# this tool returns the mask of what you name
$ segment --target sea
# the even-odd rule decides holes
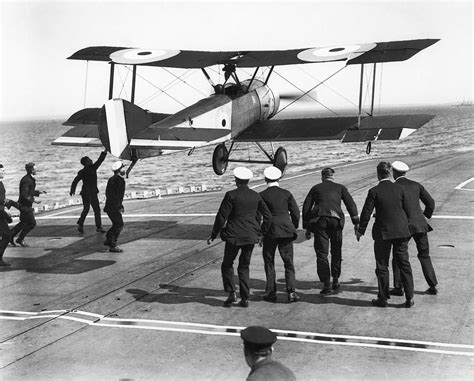
[[[42,210],[42,205],[66,204],[70,202],[69,190],[72,181],[81,167],[80,158],[88,155],[94,162],[103,150],[99,148],[54,146],[50,143],[67,131],[70,127],[61,125],[65,119],[52,120],[35,120],[8,122],[1,122],[0,162],[4,165],[6,171],[4,182],[8,198],[16,200],[18,196],[18,185],[21,178],[25,173],[24,165],[28,162],[35,162],[37,171],[37,189],[48,192],[38,198],[38,208]],[[373,143],[370,157],[391,161],[398,157],[413,154],[461,152],[474,149],[474,106],[448,105],[432,106],[401,107],[381,110],[385,113],[429,113],[437,116],[407,138],[399,141],[378,141]],[[242,164],[230,162],[226,173],[220,177],[214,174],[212,166],[213,146],[196,149],[190,156],[188,151],[140,160],[132,170],[127,181],[127,192],[205,185],[209,189],[217,188],[230,189],[235,185],[231,169]],[[284,145],[288,154],[288,166],[285,174],[294,174],[304,170],[316,170],[326,166],[333,166],[367,159],[366,143],[341,143],[337,141],[313,141],[293,142],[274,142],[274,149]],[[117,159],[109,154],[98,171],[98,186],[100,195],[104,196],[107,179],[112,175],[111,166]],[[263,154],[251,143],[240,143],[233,158],[265,160]],[[266,164],[244,164],[254,172],[254,177],[262,178]],[[271,144],[263,143],[264,147],[271,151]]]

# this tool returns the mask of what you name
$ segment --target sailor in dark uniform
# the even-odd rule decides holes
[[[12,219],[5,209],[5,208],[10,208],[11,204],[11,200],[6,199],[6,193],[5,188],[3,184],[4,173],[4,166],[0,163],[0,267],[6,267],[11,265],[3,260],[3,256],[10,239],[11,233],[8,224],[12,222]]]
[[[112,223],[111,228],[107,231],[104,245],[109,247],[109,252],[122,252],[123,250],[117,246],[117,241],[124,225],[122,215],[124,211],[123,202],[125,191],[125,182],[124,178],[125,174],[125,166],[121,161],[117,161],[112,165],[112,169],[115,174],[109,178],[106,188],[106,201],[104,209]]]
[[[35,197],[37,197],[41,194],[45,194],[47,191],[36,191],[36,181],[34,175],[36,175],[35,163],[30,162],[25,165],[25,169],[27,173],[20,181],[19,188],[19,197],[18,202],[20,213],[20,221],[11,231],[10,245],[16,246],[15,242],[23,247],[27,246],[24,239],[29,232],[35,228],[36,224],[34,213],[33,203],[35,202]],[[19,233],[19,235],[16,241],[14,241],[14,237]]]
[[[359,220],[357,207],[351,195],[345,186],[334,181],[334,175],[335,171],[331,168],[324,168],[321,173],[322,182],[312,187],[304,201],[303,208],[303,228],[306,229],[306,238],[309,239],[314,232],[314,247],[317,258],[317,271],[320,281],[325,285],[320,293],[324,295],[336,291],[340,288],[339,279],[341,273],[342,251],[342,233],[344,225],[345,217],[341,207],[341,200],[348,211],[356,230]],[[331,252],[331,266],[329,266],[328,256],[329,252],[329,245]],[[330,287],[330,281],[331,273],[333,278],[332,291]]]
[[[378,298],[372,300],[372,305],[379,307],[387,307],[387,301],[390,297],[389,290],[389,263],[390,253],[393,247],[393,257],[399,267],[406,298],[405,307],[410,308],[413,304],[413,277],[408,255],[408,241],[410,237],[410,232],[408,223],[409,213],[409,207],[404,190],[398,185],[391,182],[389,178],[391,171],[391,165],[387,162],[380,162],[377,167],[378,185],[370,189],[361,212],[360,223],[356,235],[358,241],[364,233],[375,207],[375,220],[372,231],[376,264],[376,274],[378,282]]]
[[[431,260],[429,252],[429,243],[427,233],[433,230],[431,226],[427,223],[426,218],[431,218],[435,208],[435,201],[424,187],[419,183],[406,178],[406,173],[409,169],[408,165],[400,161],[396,161],[392,163],[393,175],[396,184],[400,185],[404,189],[410,211],[409,224],[410,232],[416,244],[418,255],[417,255],[420,262],[424,276],[429,286],[425,293],[436,295],[437,291],[436,285],[438,284],[435,272]],[[394,287],[389,293],[393,295],[403,295],[402,284],[400,276],[400,270],[397,265],[396,261],[392,261]],[[423,211],[420,207],[420,199],[425,207]]]
[[[244,353],[245,359],[251,370],[246,380],[251,381],[295,381],[296,377],[290,369],[279,362],[272,359],[273,345],[277,340],[277,335],[265,327],[257,326],[251,326],[241,331],[241,337],[244,343]]]
[[[234,171],[235,181],[237,188],[226,193],[218,211],[211,234],[207,240],[209,245],[220,233],[221,240],[225,241],[224,257],[221,267],[224,289],[230,295],[224,303],[224,307],[228,307],[237,302],[237,298],[235,289],[233,263],[240,250],[238,269],[239,287],[242,307],[248,307],[248,300],[250,295],[249,286],[249,268],[252,252],[255,244],[260,241],[262,233],[266,234],[271,218],[271,213],[258,193],[248,188],[248,182],[253,176],[252,172],[244,167],[237,167]],[[259,222],[259,215],[263,216],[263,222],[261,228]]]
[[[276,294],[277,290],[276,284],[275,265],[275,253],[277,246],[284,264],[285,272],[286,290],[288,294],[288,299],[289,303],[298,301],[299,297],[295,292],[295,270],[293,260],[293,241],[297,238],[296,229],[298,228],[300,216],[300,211],[296,202],[292,194],[287,190],[280,188],[278,181],[282,177],[282,172],[276,167],[272,166],[265,169],[264,174],[267,185],[267,189],[261,192],[260,195],[269,209],[272,215],[272,219],[270,227],[263,239],[263,257],[266,276],[266,292],[263,298],[267,301],[272,302],[276,302],[277,298]]]
[[[97,178],[97,170],[104,160],[107,154],[105,149],[100,155],[98,159],[95,163],[87,156],[81,158],[81,164],[85,167],[80,170],[72,182],[70,190],[70,196],[74,195],[78,182],[82,180],[82,189],[80,193],[83,201],[83,210],[80,217],[77,222],[79,232],[84,233],[83,227],[85,219],[91,207],[93,208],[95,218],[96,232],[105,233],[105,231],[102,227],[101,220],[101,215],[98,197]]]

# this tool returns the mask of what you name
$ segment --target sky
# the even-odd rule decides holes
[[[107,63],[66,60],[68,56],[85,47],[102,45],[157,49],[221,51],[230,50],[280,50],[412,39],[439,38],[439,42],[405,62],[385,64],[378,70],[376,102],[381,105],[458,103],[473,99],[473,7],[471,1],[250,1],[181,2],[151,1],[60,1],[0,1],[1,32],[0,89],[0,119],[4,121],[38,118],[64,118],[84,107],[101,107],[108,97],[109,69]],[[212,92],[199,69],[186,74],[186,84],[182,82],[165,94],[160,91],[175,78],[170,73],[159,68],[139,68],[139,74],[147,80],[138,80],[136,100],[142,107],[158,112],[176,112],[185,105],[189,105]],[[268,85],[283,93],[296,91],[290,82],[306,90],[342,67],[341,63],[277,67]],[[316,97],[332,108],[358,103],[360,68],[353,64],[318,89]],[[127,98],[130,87],[128,83],[121,90],[120,80],[128,75],[124,68],[116,77],[116,96]],[[216,82],[222,77],[217,70],[209,70]],[[252,76],[248,70],[239,77]],[[176,76],[185,73],[178,70]]]

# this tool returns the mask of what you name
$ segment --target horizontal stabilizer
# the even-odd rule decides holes
[[[81,125],[73,128],[69,130],[63,135],[52,142],[53,145],[74,146],[97,147],[102,147],[102,144],[99,138],[98,128],[97,125]]]
[[[417,114],[413,115],[393,115],[369,116],[361,118],[360,128],[357,127],[358,121],[358,116],[318,118],[290,119],[282,119],[268,120],[256,123],[246,129],[234,139],[238,141],[293,141],[316,140],[342,140],[342,142],[348,142],[378,140],[391,140],[402,139],[432,119],[434,115]]]
[[[80,110],[75,113],[69,117],[67,121],[63,123],[63,125],[70,126],[81,126],[85,125],[98,126],[99,118],[100,108],[86,108],[81,110]]]

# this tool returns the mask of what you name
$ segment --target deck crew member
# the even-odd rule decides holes
[[[295,270],[293,260],[293,241],[297,238],[296,229],[298,228],[300,216],[300,211],[296,202],[292,194],[287,190],[280,188],[278,181],[282,175],[281,170],[273,166],[264,169],[264,176],[267,183],[267,189],[261,192],[260,195],[269,209],[272,215],[272,220],[268,231],[263,238],[263,256],[266,279],[266,291],[263,299],[270,302],[277,302],[277,294],[275,267],[275,253],[277,246],[284,264],[285,272],[286,289],[289,302],[297,302],[299,298],[295,291]]]
[[[405,307],[410,308],[413,304],[413,277],[408,255],[408,242],[410,235],[408,220],[409,206],[403,188],[391,182],[389,178],[391,171],[391,165],[387,162],[380,162],[377,167],[378,185],[369,190],[361,213],[359,226],[356,235],[358,241],[365,232],[372,213],[375,207],[375,220],[372,230],[372,235],[374,242],[374,249],[376,264],[376,274],[378,282],[378,298],[372,300],[372,305],[379,307],[387,307],[387,301],[390,297],[389,290],[389,263],[390,253],[393,246],[393,257],[399,267],[406,298]]]
[[[406,178],[406,172],[409,171],[409,166],[401,161],[396,161],[392,163],[393,175],[396,184],[400,185],[404,189],[410,211],[409,224],[410,232],[416,244],[418,255],[417,255],[422,267],[423,274],[429,286],[425,293],[436,295],[437,291],[436,285],[438,284],[436,276],[429,253],[429,243],[427,233],[433,230],[431,226],[427,223],[426,218],[431,218],[435,208],[435,201],[424,187],[420,183]],[[403,295],[402,284],[400,276],[400,271],[396,262],[392,260],[394,287],[389,293],[393,295]],[[420,207],[420,200],[425,206],[423,211]]]
[[[35,228],[36,224],[34,213],[33,204],[35,202],[35,197],[37,197],[41,194],[46,194],[46,191],[36,191],[36,181],[34,176],[36,175],[37,171],[34,163],[30,162],[25,165],[25,169],[27,173],[20,181],[19,188],[19,197],[18,202],[20,213],[20,222],[12,229],[11,233],[10,244],[16,246],[15,242],[23,247],[27,246],[24,239],[29,232]],[[17,240],[14,242],[14,237],[19,233]]]
[[[10,209],[11,201],[6,198],[6,191],[2,181],[4,178],[4,166],[0,163],[0,267],[7,267],[11,265],[3,260],[3,256],[10,239],[11,233],[8,224],[12,222],[11,216],[6,212],[5,207]]]
[[[339,279],[341,273],[342,251],[342,235],[345,219],[341,206],[341,200],[347,209],[353,224],[356,230],[359,220],[357,207],[351,195],[345,186],[334,181],[334,169],[330,168],[324,168],[321,172],[322,182],[312,187],[305,199],[303,206],[303,228],[306,229],[306,238],[311,239],[311,233],[314,233],[314,247],[317,258],[317,272],[320,280],[324,286],[320,293],[324,295],[332,293],[340,288]],[[331,253],[331,266],[329,266],[328,256],[329,252],[329,245]],[[330,281],[331,273],[333,278],[332,291]]]
[[[83,206],[83,210],[80,217],[77,222],[79,232],[84,233],[83,227],[85,219],[89,211],[91,206],[94,212],[95,219],[96,231],[101,233],[105,233],[105,231],[102,227],[101,220],[101,214],[98,197],[97,178],[97,171],[107,155],[107,151],[105,149],[100,155],[95,164],[88,156],[82,157],[80,161],[84,168],[78,171],[77,175],[72,182],[69,195],[74,196],[78,182],[82,180],[82,189],[80,193],[82,198]]]
[[[123,250],[117,246],[117,241],[124,225],[122,215],[124,211],[123,202],[125,191],[125,182],[124,178],[125,174],[125,166],[121,161],[117,161],[112,166],[113,176],[109,178],[106,188],[106,201],[104,209],[112,223],[111,228],[107,231],[104,245],[109,247],[109,252],[122,252]]]
[[[295,381],[296,377],[290,369],[279,362],[272,359],[273,345],[277,340],[277,335],[265,327],[257,326],[251,326],[241,331],[241,337],[244,343],[244,356],[247,364],[251,369],[246,381],[265,381],[269,380],[276,381]]]
[[[266,233],[271,219],[271,213],[258,193],[248,188],[248,184],[253,175],[252,171],[244,167],[238,167],[233,171],[237,188],[226,193],[217,213],[211,234],[207,240],[208,245],[220,234],[221,239],[225,242],[224,256],[221,268],[224,290],[230,294],[224,303],[224,307],[229,307],[237,301],[234,279],[233,263],[240,250],[239,264],[237,270],[239,279],[240,303],[241,307],[248,307],[248,300],[250,295],[249,284],[249,266],[254,245],[261,240],[261,235]],[[263,218],[262,226],[258,223],[260,214]]]

